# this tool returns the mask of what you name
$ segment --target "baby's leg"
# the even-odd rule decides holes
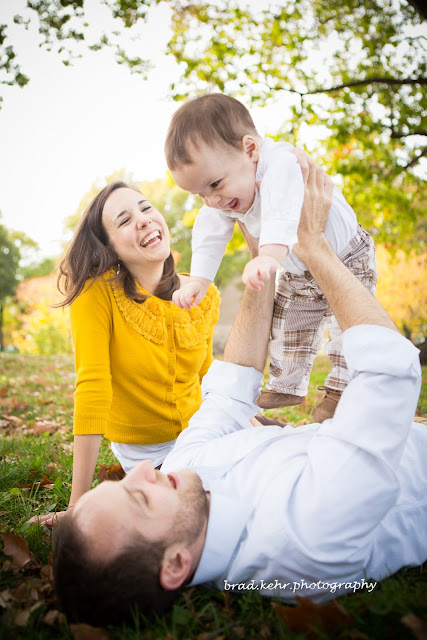
[[[282,272],[279,276],[272,323],[270,347],[270,377],[266,388],[285,394],[291,394],[302,397],[306,395],[313,362],[319,348],[322,338],[326,312],[328,307],[327,301],[308,272],[303,275],[296,275]]]
[[[375,296],[376,282],[377,280],[374,242],[367,232],[359,226],[358,230],[355,236],[340,256],[341,259],[344,263]],[[327,322],[330,338],[325,348],[327,354],[333,366],[332,370],[325,380],[325,387],[342,392],[349,382],[349,374],[342,350],[342,333],[338,323],[330,308],[328,306],[327,317]]]

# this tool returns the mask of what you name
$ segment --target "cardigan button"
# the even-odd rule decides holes
[[[172,387],[167,387],[167,392],[171,392],[172,391]]]
[[[170,353],[171,352],[174,352],[174,348],[169,348]]]
[[[172,370],[170,370],[169,373],[169,375],[173,376],[174,375],[174,371]]]

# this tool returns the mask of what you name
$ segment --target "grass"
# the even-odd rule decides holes
[[[21,569],[16,569],[4,553],[0,550],[0,639],[64,639],[77,637],[83,631],[69,625],[56,609],[50,569],[51,535],[48,529],[26,523],[33,514],[66,509],[71,485],[72,446],[72,417],[74,378],[72,357],[68,356],[25,356],[0,353],[0,530],[16,533],[27,540],[33,559]],[[271,600],[262,598],[253,592],[247,595],[213,592],[200,587],[188,590],[178,600],[170,613],[162,618],[125,627],[109,627],[102,638],[108,637],[115,640],[158,639],[187,639],[210,640],[228,638],[268,639],[308,638],[415,638],[407,625],[427,624],[427,566],[403,570],[379,584],[370,594],[365,591],[338,599],[339,608],[317,607],[307,613],[297,608],[273,609]],[[329,363],[323,355],[316,359],[306,403],[301,406],[267,412],[271,416],[297,424],[310,422],[310,411],[323,395],[315,387],[323,382],[329,370]],[[102,444],[98,464],[108,465],[116,462],[105,440]],[[427,387],[425,379],[418,409],[419,414],[427,414]]]

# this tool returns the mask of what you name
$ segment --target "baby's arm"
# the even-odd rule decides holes
[[[172,302],[182,309],[189,309],[193,306],[197,306],[205,296],[208,288],[212,281],[205,278],[194,277],[190,276],[185,284],[179,289],[174,292],[172,298]]]
[[[259,251],[259,255],[246,264],[242,277],[245,286],[254,291],[260,290],[264,284],[277,270],[280,263],[289,253],[288,247],[284,245],[271,244],[260,247]]]
[[[204,206],[200,211],[194,224],[192,238],[192,256],[190,277],[183,287],[174,292],[172,299],[180,308],[188,309],[200,303],[203,299],[210,284],[214,279],[219,267],[227,245],[233,234],[235,224],[235,220],[225,215],[219,210]]]

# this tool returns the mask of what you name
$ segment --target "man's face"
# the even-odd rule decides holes
[[[77,519],[78,527],[86,537],[95,554],[105,559],[112,557],[120,550],[135,533],[140,534],[148,541],[164,540],[167,545],[176,542],[182,542],[189,547],[198,537],[206,524],[208,512],[208,499],[198,475],[190,470],[186,470],[166,475],[154,469],[152,463],[146,460],[140,463],[120,482],[104,482],[94,489],[81,497],[74,508],[73,518]]]
[[[256,173],[258,154],[250,150],[246,151],[243,146],[241,150],[230,147],[215,146],[211,148],[202,143],[198,149],[194,148],[191,153],[193,163],[189,165],[183,165],[170,172],[177,185],[187,191],[201,196],[205,205],[223,210],[244,213],[251,207],[255,194]]]

